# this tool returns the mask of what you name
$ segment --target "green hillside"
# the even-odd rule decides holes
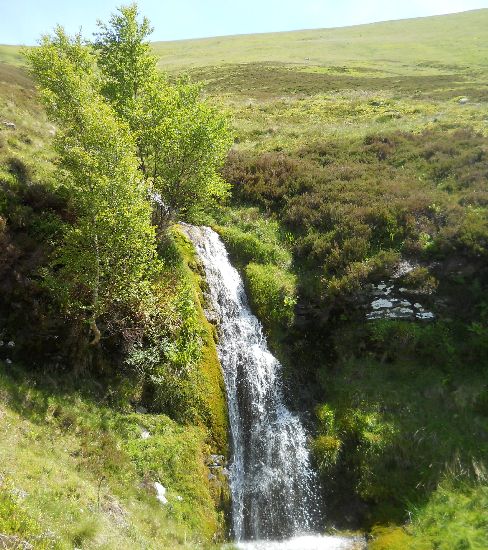
[[[18,46],[6,45],[0,45],[0,60],[2,63],[6,63],[19,66],[21,65],[25,65],[25,61],[20,53],[22,49]]]
[[[419,73],[435,70],[442,72],[477,67],[488,67],[488,8],[447,15],[376,23],[350,27],[230,36],[188,40],[153,42],[153,50],[160,58],[160,66],[166,70],[178,70],[196,67],[241,63],[268,63],[331,66],[354,63],[377,67],[382,71],[387,68],[394,74],[402,74],[407,66],[415,65]],[[19,65],[23,64],[19,46],[0,45],[0,61]]]
[[[341,28],[152,43],[152,47],[172,82],[182,74],[201,84],[205,101],[230,115],[234,142],[221,173],[231,188],[229,199],[188,221],[214,226],[246,283],[251,305],[263,324],[272,349],[284,365],[289,401],[308,418],[314,462],[321,478],[327,517],[325,527],[370,533],[372,550],[481,550],[487,547],[488,349],[488,9],[449,15]],[[158,245],[164,264],[154,336],[177,342],[175,352],[186,365],[193,345],[201,353],[189,379],[169,376],[159,393],[125,368],[120,333],[107,343],[96,370],[72,373],[75,362],[52,360],[54,336],[74,347],[79,336],[56,311],[41,280],[62,225],[74,219],[56,179],[55,130],[43,111],[18,46],[0,46],[0,339],[16,341],[11,357],[0,347],[0,418],[8,421],[6,444],[0,444],[0,503],[0,531],[18,540],[39,541],[49,547],[51,530],[58,547],[157,548],[160,538],[174,548],[210,547],[225,536],[226,484],[209,478],[209,454],[227,452],[225,400],[216,352],[214,327],[203,319],[205,284],[190,244],[175,229]],[[434,317],[366,320],[374,299],[391,283],[402,301],[432,312]],[[167,480],[171,507],[159,507],[151,483]],[[154,349],[138,358],[143,371]],[[139,437],[142,427],[153,434],[147,442]],[[101,504],[97,504],[98,482],[103,478]]]
[[[488,9],[449,15],[377,23],[352,27],[211,38],[170,42],[157,42],[153,44],[154,50],[161,59],[161,67],[165,69],[176,69],[237,63],[279,63],[304,65],[333,66],[355,63],[390,71],[394,74],[403,74],[406,65],[416,65],[419,73],[427,71],[449,71],[477,67],[488,67]]]

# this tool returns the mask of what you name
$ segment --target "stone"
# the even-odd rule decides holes
[[[166,491],[166,489],[162,484],[158,482],[154,482],[154,487],[156,491],[156,497],[163,505],[168,503],[168,501],[165,495]]]
[[[367,313],[366,317],[368,320],[372,320],[381,319],[385,317],[385,311],[383,310],[379,310],[377,311],[372,311],[374,312]]]
[[[458,103],[462,105],[467,104],[469,101],[470,100],[466,97],[464,97],[459,99]]]
[[[140,427],[141,434],[141,438],[144,440],[148,439],[150,436],[151,435],[149,431],[142,427]]]
[[[418,312],[416,315],[417,318],[421,320],[427,320],[434,319],[434,314],[431,312],[425,311],[423,312]]]
[[[141,414],[145,414],[147,413],[147,409],[145,407],[141,406],[137,406],[135,409],[136,413]]]
[[[2,124],[6,127],[10,129],[16,130],[16,125],[12,122],[7,121],[3,121]]]
[[[27,550],[33,550],[34,546],[27,541],[23,540],[18,537],[14,535],[7,535],[3,533],[0,533],[0,548],[10,549]]]
[[[12,493],[20,499],[25,499],[28,495],[28,494],[25,490],[17,488],[13,488],[15,489],[12,489]]]
[[[392,278],[395,279],[402,277],[413,270],[415,266],[407,260],[401,260],[396,267],[396,268],[393,274],[392,273]]]
[[[393,307],[393,303],[389,300],[380,298],[381,299],[374,300],[371,304],[372,308],[375,310],[382,308],[389,308]]]

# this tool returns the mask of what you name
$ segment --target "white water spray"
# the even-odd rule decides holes
[[[218,320],[219,336],[218,352],[223,369],[226,386],[233,451],[230,469],[230,482],[232,497],[232,521],[235,540],[282,538],[311,531],[317,506],[314,475],[310,466],[305,431],[298,417],[285,407],[281,382],[281,365],[269,351],[259,322],[249,309],[242,281],[238,273],[230,263],[224,246],[217,234],[211,228],[184,226],[205,269],[210,305]]]

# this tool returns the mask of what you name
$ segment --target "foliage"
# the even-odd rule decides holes
[[[444,482],[445,465],[458,453],[463,465],[484,457],[488,395],[486,385],[487,344],[486,269],[487,232],[486,79],[482,42],[488,11],[421,20],[383,23],[359,30],[355,28],[153,45],[164,66],[175,71],[160,85],[167,95],[157,111],[164,120],[166,106],[178,103],[179,69],[190,67],[190,77],[205,81],[206,106],[226,104],[232,111],[236,141],[222,174],[232,184],[233,204],[212,214],[237,264],[272,263],[296,276],[297,321],[284,335],[290,381],[299,403],[319,403],[314,453],[323,476],[329,521],[356,526],[382,523],[381,548],[428,547],[479,544],[477,531],[486,498],[477,484]],[[59,229],[56,218],[71,221],[73,213],[61,206],[50,219],[37,220],[36,200],[23,193],[29,182],[50,179],[52,154],[44,145],[51,130],[35,102],[32,88],[22,71],[0,65],[1,116],[17,125],[16,133],[0,128],[0,209],[6,224],[2,254],[2,304],[16,303],[3,308],[21,325],[23,303],[38,303],[32,257],[31,228],[50,241]],[[350,322],[365,312],[357,308],[369,283],[389,277],[402,256],[421,265],[405,279],[421,291],[437,290],[425,300],[433,300],[439,323]],[[205,351],[214,347],[211,330],[200,318],[199,325],[208,329],[203,338],[201,365],[216,367],[213,354],[207,363]],[[169,446],[167,453],[150,449],[154,468],[184,449]],[[176,249],[161,246],[167,265],[178,264]],[[176,311],[172,318],[175,339],[186,322]],[[94,458],[90,468],[113,459],[96,460],[97,443],[84,446]],[[99,451],[117,457],[116,447],[105,439]],[[314,44],[328,44],[309,59],[311,39]],[[384,528],[388,523],[407,521],[410,512],[412,520],[403,527]],[[60,425],[73,425],[72,414],[61,414]],[[0,55],[16,56],[16,49],[0,47]],[[13,294],[8,288],[14,272],[19,274]],[[145,510],[141,515],[156,521],[154,513]],[[143,46],[145,37],[140,35],[136,47]],[[142,115],[133,108],[134,122]],[[112,81],[106,73],[100,84]],[[47,323],[38,323],[44,334]],[[190,503],[184,513],[193,514]]]
[[[153,31],[147,18],[143,18],[140,24],[137,19],[138,11],[136,4],[131,4],[120,8],[117,13],[112,14],[108,23],[98,22],[99,32],[95,34],[93,46],[97,54],[97,63],[101,72],[102,82],[101,89],[102,93],[110,102],[120,117],[128,122],[132,129],[138,123],[134,120],[138,105],[138,99],[140,95],[145,93],[144,87],[152,80],[156,78],[155,72],[156,58],[151,55],[149,43],[145,40]],[[162,79],[159,84],[165,83]]]
[[[68,313],[90,322],[95,343],[101,338],[96,321],[120,303],[131,304],[147,292],[150,278],[157,267],[155,255],[155,236],[151,221],[151,212],[147,197],[147,187],[138,175],[133,141],[127,126],[116,118],[113,111],[98,93],[92,68],[93,62],[80,37],[70,40],[59,27],[53,37],[44,37],[41,46],[28,54],[32,69],[42,89],[42,95],[49,113],[60,126],[55,145],[62,162],[64,184],[69,191],[72,206],[76,213],[76,222],[65,229],[62,243],[56,251],[48,282]]]
[[[296,262],[314,271],[320,287],[319,296],[326,301],[356,292],[366,280],[391,273],[399,254],[441,259],[454,250],[474,260],[484,253],[486,206],[479,206],[484,194],[482,173],[485,168],[485,139],[469,130],[458,130],[447,135],[431,131],[416,135],[398,132],[391,135],[369,136],[360,141],[329,141],[307,145],[296,151],[255,153],[244,151],[230,155],[224,174],[233,185],[236,199],[249,201],[273,212],[281,223],[294,234],[293,249]],[[425,273],[424,282],[431,290],[437,285],[431,274]],[[448,168],[441,175],[439,171],[440,154]],[[417,173],[427,173],[427,180],[416,177]],[[470,153],[473,148],[479,152]]]
[[[218,231],[226,246],[235,261],[243,265],[253,262],[264,264],[274,264],[283,265],[287,260],[287,254],[272,244],[265,242],[251,233],[243,231],[235,227],[217,227]]]
[[[282,326],[288,326],[292,324],[294,317],[294,309],[296,302],[296,279],[289,273],[272,264],[264,265],[253,263],[249,263],[245,269],[246,282],[249,289],[253,308],[258,316],[267,327],[275,325]]]
[[[427,550],[433,548],[444,550],[452,549],[481,550],[488,545],[486,516],[484,512],[488,505],[488,496],[486,478],[474,479],[467,476],[454,475],[451,471],[441,482],[432,494],[425,506],[418,507],[412,511],[411,521],[403,528],[373,528],[373,539],[371,543],[372,550],[400,550],[407,547],[416,550]],[[479,464],[474,466],[479,469]]]
[[[156,195],[157,221],[165,228],[168,223],[182,217],[187,219],[213,201],[226,197],[227,185],[218,173],[230,145],[230,137],[226,119],[216,109],[201,101],[199,87],[182,81],[175,85],[168,84],[166,78],[157,71],[155,57],[151,55],[149,45],[145,40],[152,31],[146,18],[139,24],[137,5],[122,7],[111,19],[108,25],[101,24],[94,45],[102,78],[102,92],[113,105],[120,118],[128,123],[135,139],[142,173]]]
[[[427,324],[385,320],[371,323],[364,327],[352,324],[335,329],[335,347],[338,358],[333,371],[324,364],[318,374],[325,400],[316,410],[318,432],[313,443],[314,456],[325,482],[330,505],[339,498],[344,486],[350,486],[360,499],[370,504],[370,514],[362,519],[369,524],[401,523],[412,506],[423,508],[430,495],[446,473],[446,463],[458,462],[463,471],[474,461],[482,461],[486,451],[481,435],[486,424],[486,376],[487,358],[480,341],[472,340],[467,325],[443,321]],[[401,533],[389,532],[388,536],[404,538]]]
[[[164,411],[178,421],[196,422],[199,418],[198,409],[203,406],[199,401],[199,384],[197,366],[201,356],[202,338],[194,301],[189,287],[180,283],[179,288],[162,288],[155,294],[152,303],[145,302],[144,307],[143,335],[130,350],[126,360],[127,364],[147,386],[146,390],[148,394],[146,400],[153,410]]]
[[[36,548],[40,550],[58,547],[55,540],[43,534],[39,525],[25,510],[21,503],[21,496],[17,496],[15,489],[10,480],[1,479],[0,492],[0,525],[1,541],[4,546],[15,548],[34,543]]]
[[[447,477],[438,487],[424,508],[415,510],[411,528],[409,530],[413,535],[414,539],[413,548],[420,547],[436,547],[441,550],[454,549],[483,549],[488,543],[486,514],[482,512],[488,508],[488,488],[486,484],[486,478],[478,481],[474,481]]]

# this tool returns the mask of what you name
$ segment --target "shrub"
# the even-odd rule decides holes
[[[409,358],[421,360],[444,367],[454,364],[458,358],[455,337],[453,333],[453,328],[449,323],[439,321],[425,325],[421,324],[414,324],[406,321],[380,320],[369,325],[371,340],[380,355],[384,353],[391,359],[400,358]]]
[[[250,262],[280,264],[286,263],[287,258],[287,254],[276,245],[264,242],[252,234],[233,227],[219,227],[218,230],[220,235],[234,260],[241,264],[246,264]]]
[[[438,285],[438,282],[435,277],[430,274],[428,268],[422,267],[416,267],[404,276],[403,281],[406,286],[410,288],[418,290],[423,293],[428,294],[432,294],[436,289]]]
[[[270,264],[266,265],[261,265],[254,263],[249,263],[245,269],[245,275],[250,297],[251,303],[257,315],[267,328],[277,325],[284,326],[289,326],[293,323],[296,300],[296,280],[295,276],[276,266]]]
[[[454,478],[449,473],[438,486],[424,506],[417,507],[414,511],[411,523],[405,528],[408,535],[408,547],[414,549],[435,548],[441,550],[476,550],[488,547],[488,524],[486,513],[488,506],[488,487],[486,483],[486,479],[472,480],[461,477]],[[392,550],[399,550],[406,547],[399,545],[391,545]],[[385,547],[375,543],[372,548],[378,550]]]
[[[342,442],[338,437],[331,435],[319,435],[313,440],[312,447],[312,451],[319,470],[320,474],[326,476],[337,463],[342,446]]]
[[[130,349],[126,363],[146,385],[145,400],[154,411],[162,411],[180,421],[196,421],[206,415],[200,398],[198,374],[196,366],[201,356],[202,338],[199,322],[191,288],[187,285],[181,283],[171,290],[163,285],[155,295],[145,301],[143,322],[139,329],[142,333]]]
[[[47,538],[41,531],[41,526],[27,512],[21,504],[20,498],[15,496],[15,490],[11,483],[0,477],[0,532],[2,536],[0,542],[6,548],[33,548],[30,542],[35,543],[35,548],[41,550],[55,547],[54,541]]]

